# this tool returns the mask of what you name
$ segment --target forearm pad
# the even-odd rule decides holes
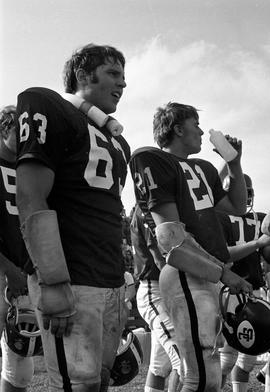
[[[270,236],[270,212],[268,212],[266,216],[264,218],[262,222],[261,229],[262,233],[267,235]]]
[[[37,272],[40,283],[47,285],[52,285],[61,283],[70,282],[70,277],[65,258],[64,252],[62,247],[57,218],[56,211],[52,210],[42,210],[34,213],[27,218],[21,228],[23,237],[30,257]]]
[[[170,265],[182,271],[187,272],[199,278],[207,280],[215,283],[219,281],[223,273],[223,264],[217,259],[204,250],[189,233],[185,231],[185,227],[183,223],[179,222],[164,222],[156,227],[155,231],[158,243],[160,248],[167,253],[166,262]]]
[[[216,283],[220,280],[223,274],[223,270],[224,266],[221,262],[211,255],[206,252],[192,237],[185,239],[181,244],[173,248],[168,254],[166,258],[166,262],[170,265],[184,272],[190,273],[192,275],[198,278],[206,280],[211,282]]]

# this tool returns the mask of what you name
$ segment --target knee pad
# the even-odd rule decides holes
[[[167,313],[163,311],[159,315],[154,321],[153,328],[156,334],[160,344],[162,346],[165,353],[164,354],[158,353],[158,356],[162,355],[168,356],[171,363],[171,368],[176,369],[179,375],[180,371],[180,357],[179,352],[176,341],[176,337],[173,325]]]
[[[247,354],[239,353],[238,356],[236,363],[237,366],[241,369],[248,373],[250,373],[253,369],[256,362],[257,357],[256,356],[252,356]]]
[[[229,346],[227,346],[220,349],[219,348],[220,361],[221,365],[222,375],[226,376],[227,375],[231,372],[236,362],[238,356],[238,352],[236,350]]]

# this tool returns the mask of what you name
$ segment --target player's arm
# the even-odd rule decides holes
[[[232,293],[237,293],[241,292],[252,293],[252,286],[243,279],[228,269],[224,264],[204,250],[185,229],[179,218],[177,207],[174,203],[166,203],[157,207],[151,212],[154,220],[157,226],[156,231],[157,240],[161,250],[167,253],[166,262],[170,265],[182,271],[187,272],[199,278],[215,283],[220,281],[229,287]]]
[[[218,202],[216,207],[220,210],[232,215],[243,215],[246,211],[247,200],[246,185],[241,166],[242,142],[234,138],[230,138],[229,140],[233,147],[237,150],[238,154],[235,159],[227,163],[226,164],[228,173],[230,177],[230,184],[227,195],[222,199]],[[220,172],[223,176],[226,171],[224,167]]]
[[[17,202],[23,237],[29,254],[37,273],[41,289],[41,296],[39,307],[42,312],[44,321],[44,326],[47,330],[50,326],[51,332],[57,336],[69,335],[73,324],[74,304],[74,300],[70,284],[70,278],[66,263],[59,233],[57,218],[55,211],[49,209],[47,199],[54,182],[54,172],[43,164],[26,161],[19,163],[17,170]]]
[[[26,275],[22,272],[20,268],[18,267],[1,252],[0,253],[0,268],[1,274],[5,275],[7,280],[7,284],[9,288],[11,296],[15,298],[16,298],[20,295],[25,295],[27,292],[27,282]]]
[[[270,246],[270,237],[264,234],[257,239],[258,240],[253,240],[245,243],[233,246],[229,246],[228,248],[230,255],[229,263],[230,262],[237,262],[237,261],[241,262],[241,259],[248,256],[253,253],[259,249],[263,249],[265,247]]]
[[[164,266],[166,263],[165,259],[162,255],[157,245],[151,244],[153,245],[148,246],[148,248],[153,257],[155,263],[158,269],[161,270]]]

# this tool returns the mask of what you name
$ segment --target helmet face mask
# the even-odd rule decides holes
[[[138,339],[134,333],[130,331],[126,334],[123,334],[121,343],[120,343],[115,360],[113,367],[111,371],[111,382],[110,386],[119,386],[124,385],[128,383],[136,377],[139,372],[139,368],[143,360],[142,348]]]
[[[247,207],[251,209],[253,208],[254,200],[254,191],[251,178],[246,174],[244,174],[245,184],[246,182],[247,198]]]
[[[256,297],[248,297],[237,295],[232,296],[238,299],[239,304],[236,307],[233,313],[227,311],[228,304],[230,295],[227,288],[224,286],[220,293],[220,307],[223,318],[223,325],[222,332],[229,345],[240,352],[251,355],[260,355],[270,350],[270,305],[268,302]]]
[[[43,352],[41,338],[41,334],[37,322],[34,310],[24,308],[20,309],[13,305],[12,304],[8,310],[4,331],[5,338],[8,346],[12,351],[19,355],[23,357],[29,357],[39,355],[43,355]]]

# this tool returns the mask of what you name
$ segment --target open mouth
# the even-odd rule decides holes
[[[113,91],[112,96],[118,99],[118,101],[121,97],[121,94],[118,92],[114,92]]]

